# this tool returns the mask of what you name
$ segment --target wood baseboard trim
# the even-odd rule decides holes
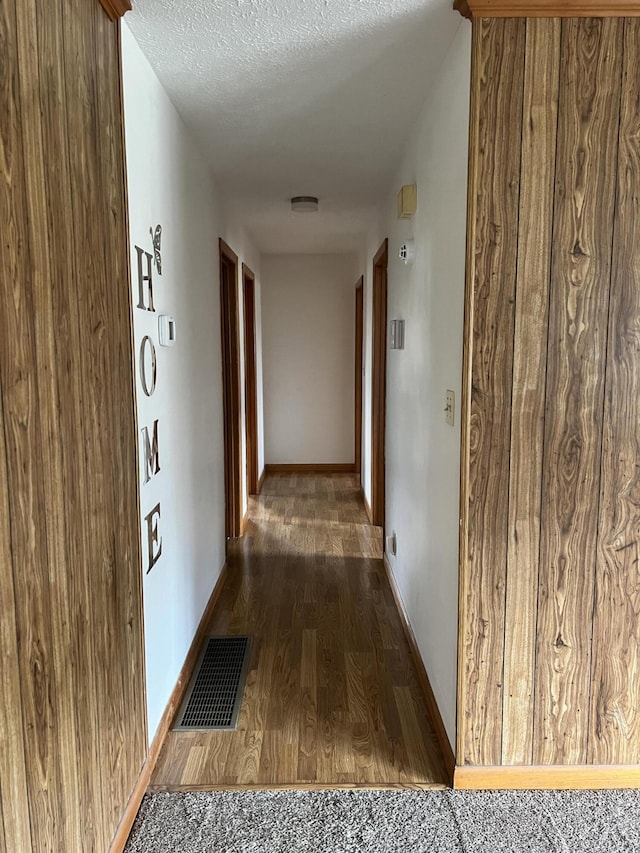
[[[366,513],[370,524],[373,526],[373,515],[371,507],[368,501],[363,488],[362,493],[363,499]]]
[[[384,554],[383,559],[386,574],[401,620],[405,634],[425,698],[428,714],[436,735],[442,754],[448,778],[452,786],[454,781],[454,772],[456,768],[455,758],[430,681],[411,626],[406,609],[386,554]]]
[[[257,494],[260,495],[265,481],[266,475],[266,465],[263,469],[261,474],[259,478],[257,489]]]
[[[463,790],[578,790],[640,789],[640,765],[581,765],[577,766],[559,765],[537,766],[455,766],[453,788]]]
[[[266,474],[297,474],[295,473],[308,474],[355,473],[355,463],[295,463],[291,464],[287,463],[265,464],[265,470]]]
[[[134,822],[145,794],[150,788],[151,777],[161,751],[176,714],[181,704],[208,631],[208,626],[214,609],[218,601],[228,574],[228,565],[225,563],[212,592],[193,639],[176,683],[163,714],[150,748],[109,849],[109,853],[123,853]]]

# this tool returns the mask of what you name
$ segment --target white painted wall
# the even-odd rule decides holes
[[[382,230],[369,236],[367,251],[367,320],[371,329],[371,259],[385,236],[389,236],[388,319],[405,319],[405,350],[387,352],[386,489],[386,529],[397,534],[397,556],[389,559],[433,687],[452,745],[455,737],[457,648],[460,416],[465,262],[468,132],[471,25],[462,21],[430,92],[388,197]],[[418,189],[418,211],[411,220],[397,220],[396,195],[402,185],[416,182]],[[413,267],[407,267],[397,259],[399,244],[414,236],[418,253]],[[455,391],[456,407],[454,428],[445,424],[445,390]],[[362,482],[370,496],[370,449]],[[366,423],[370,425],[370,396],[366,396]],[[372,362],[369,344],[367,366]]]
[[[155,313],[133,309],[139,430],[158,419],[160,472],[141,488],[143,571],[147,569],[147,527],[144,517],[159,501],[161,508],[159,534],[162,538],[162,554],[150,573],[144,575],[144,615],[148,724],[152,740],[210,595],[224,563],[224,501],[223,438],[218,237],[222,236],[259,277],[259,257],[241,230],[225,225],[221,203],[204,160],[125,23],[122,28],[125,119],[133,297],[134,307],[138,301],[136,244],[151,252],[150,227],[162,224],[162,275],[153,274]],[[157,358],[157,388],[150,398],[142,392],[137,354],[144,335],[149,335],[155,343]],[[177,343],[172,349],[158,346],[158,314],[170,313],[177,322]],[[141,443],[141,484],[144,475]]]
[[[352,463],[354,459],[354,404],[355,288],[358,276],[358,263],[355,255],[262,255],[262,342],[263,358],[265,459],[267,463]]]

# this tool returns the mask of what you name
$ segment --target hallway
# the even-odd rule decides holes
[[[149,790],[201,790],[234,786],[277,787],[369,786],[374,787],[443,787],[447,779],[402,626],[384,570],[379,531],[368,524],[356,475],[269,475],[260,496],[249,500],[249,522],[230,559],[230,568],[208,634],[253,634],[252,660],[236,732],[170,732],[160,755]]]

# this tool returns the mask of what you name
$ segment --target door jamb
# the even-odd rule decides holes
[[[222,372],[223,376],[225,502],[225,540],[240,536],[242,520],[242,445],[241,422],[240,356],[238,296],[238,257],[221,237],[219,243],[221,319]],[[225,275],[228,271],[228,284],[225,285]]]
[[[256,338],[255,319],[255,275],[244,262],[242,268],[244,319],[245,389],[245,422],[247,495],[254,495],[258,494],[258,439],[257,394]]]
[[[385,413],[386,397],[387,287],[388,239],[385,238],[373,260],[373,301],[372,342],[372,385],[371,496],[372,520],[374,525],[384,527],[385,521]]]

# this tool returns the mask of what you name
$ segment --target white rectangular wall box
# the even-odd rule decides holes
[[[175,319],[168,315],[159,315],[158,321],[159,325],[159,341],[161,346],[171,346],[175,345],[176,339],[176,328]]]
[[[391,320],[390,335],[390,349],[404,349],[404,320]]]

